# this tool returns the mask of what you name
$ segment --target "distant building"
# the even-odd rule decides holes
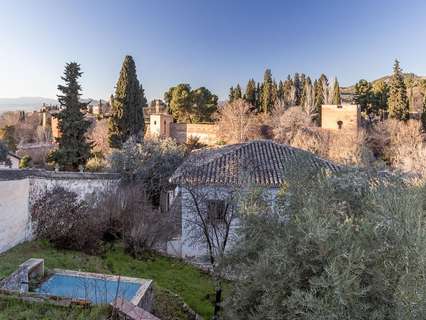
[[[217,125],[213,123],[209,124],[176,123],[173,122],[173,118],[167,111],[166,105],[160,100],[154,100],[149,107],[146,107],[144,111],[145,123],[145,134],[150,137],[157,136],[163,138],[173,138],[178,143],[186,143],[192,138],[197,138],[200,143],[207,145],[213,145],[217,144]]]
[[[345,104],[341,105],[322,105],[321,110],[321,127],[325,129],[336,130],[342,130],[345,132],[356,132],[359,130],[361,123],[361,113],[359,105]]]

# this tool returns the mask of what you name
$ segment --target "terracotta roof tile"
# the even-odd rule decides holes
[[[253,184],[267,186],[278,186],[282,184],[285,178],[286,173],[293,166],[298,164],[315,168],[322,168],[335,172],[341,169],[341,167],[327,160],[322,159],[307,151],[300,149],[294,148],[284,144],[279,144],[269,140],[256,140],[250,142],[225,146],[217,148],[205,149],[194,151],[188,158],[175,172],[170,181],[175,184],[182,184],[187,183],[217,185],[238,185]]]

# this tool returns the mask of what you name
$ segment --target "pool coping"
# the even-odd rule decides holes
[[[153,280],[147,279],[130,277],[117,275],[105,274],[86,272],[77,271],[73,270],[61,269],[56,268],[51,270],[53,274],[67,275],[72,276],[91,278],[106,280],[116,281],[121,282],[127,282],[136,283],[140,284],[140,287],[136,293],[129,302],[137,306],[141,305],[142,302],[145,295],[151,288]]]

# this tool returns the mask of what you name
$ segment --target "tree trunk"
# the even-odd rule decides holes
[[[213,318],[214,320],[218,320],[220,319],[220,315],[219,314],[221,309],[222,293],[222,288],[219,282],[217,286],[216,285],[215,295],[215,299],[214,314]]]

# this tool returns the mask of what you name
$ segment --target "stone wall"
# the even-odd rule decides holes
[[[197,124],[175,123],[171,123],[170,136],[175,139],[179,143],[184,143],[188,141],[190,137],[199,137],[199,142],[208,145],[213,145],[217,143],[217,126],[214,124]]]
[[[355,132],[360,128],[361,115],[359,106],[355,105],[344,104],[342,105],[323,105],[321,108],[321,127],[325,129],[337,130],[341,130],[349,132]]]
[[[97,193],[117,186],[119,181],[118,176],[114,174],[92,173],[88,173],[52,172],[40,170],[0,170],[0,253],[5,251],[22,242],[32,239],[31,207],[34,202],[46,192],[50,190],[56,186],[60,186],[70,191],[77,193],[81,199],[85,199],[92,203],[95,195]]]

